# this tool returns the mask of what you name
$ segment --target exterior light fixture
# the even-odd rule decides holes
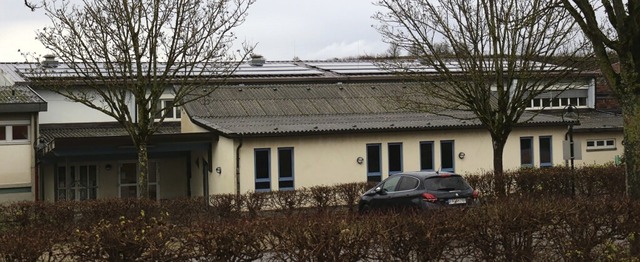
[[[112,165],[111,164],[107,164],[106,163],[105,168],[106,171],[110,171],[112,169]]]
[[[363,164],[364,160],[364,158],[362,157],[357,157],[356,162],[359,164]]]
[[[466,155],[464,152],[460,152],[458,155],[459,160],[460,159],[464,159]]]
[[[217,174],[221,174],[222,170],[221,167],[216,167],[215,171],[216,171]]]

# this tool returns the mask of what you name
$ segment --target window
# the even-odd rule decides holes
[[[520,141],[521,166],[530,167],[534,166],[533,165],[533,138],[531,137],[522,137],[521,136]]]
[[[548,136],[541,136],[540,138],[539,136],[540,158],[540,167],[550,167],[553,165],[552,160],[552,137]]]
[[[586,150],[588,151],[607,150],[616,150],[616,144],[615,139],[611,138],[612,139],[599,139],[587,140],[587,146]]]
[[[402,172],[402,143],[389,143],[388,146],[389,169],[389,174],[394,174]]]
[[[403,176],[399,183],[397,189],[397,191],[405,191],[412,190],[417,188],[419,184],[419,180],[417,178],[405,176],[404,178]]]
[[[162,100],[158,102],[157,109],[159,111],[164,109],[164,117],[167,119],[180,119],[181,117],[181,111],[180,107],[176,107],[174,106],[174,102],[173,100],[165,99],[167,100]],[[160,113],[158,113],[155,118],[157,119],[161,118],[161,117]]]
[[[444,171],[450,172],[454,172],[454,141],[442,141],[440,142],[441,150],[441,170]]]
[[[120,198],[136,198],[138,194],[138,179],[139,167],[137,163],[122,163],[119,170],[120,172],[119,176],[120,194]],[[155,200],[159,199],[158,172],[158,166],[157,162],[149,161],[149,171],[147,179],[147,185],[149,192],[149,198]]]
[[[568,89],[563,91],[549,91],[539,95],[536,98],[532,99],[527,107],[529,109],[541,109],[545,106],[545,109],[562,109],[570,105],[578,107],[587,107],[588,89]]]
[[[381,144],[367,144],[367,182],[380,182],[382,177],[381,176]]]
[[[55,190],[56,194],[54,199],[58,200],[78,200],[97,199],[97,165],[79,165],[77,166],[60,166],[57,168]]]
[[[260,192],[271,191],[270,174],[270,149],[255,149],[254,153],[255,177],[255,190]]]
[[[279,182],[278,186],[280,190],[294,190],[294,165],[293,152],[293,148],[278,148],[278,164]]]
[[[385,181],[383,187],[383,191],[388,192],[392,192],[396,191],[396,187],[401,177],[402,176],[392,176]]]
[[[20,143],[29,142],[30,138],[30,133],[28,121],[20,121],[20,122],[0,124],[0,142],[11,143]]]
[[[434,170],[434,155],[433,153],[434,149],[433,142],[431,141],[423,141],[425,142],[420,142],[420,169],[423,171],[430,171]]]

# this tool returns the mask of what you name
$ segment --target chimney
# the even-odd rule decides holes
[[[58,67],[59,63],[56,59],[56,56],[52,54],[48,54],[44,56],[45,60],[41,62],[41,65],[46,68],[54,68]]]
[[[251,54],[249,64],[252,66],[262,66],[264,65],[266,61],[264,57],[262,55],[256,54]]]

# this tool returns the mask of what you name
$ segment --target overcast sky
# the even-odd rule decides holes
[[[373,5],[371,0],[258,0],[250,8],[246,22],[236,30],[237,39],[257,44],[256,53],[263,55],[267,60],[290,60],[296,56],[304,60],[318,60],[363,55],[373,55],[382,53],[387,49],[387,45],[381,41],[381,37],[372,26],[377,22],[370,17],[380,8]],[[35,30],[41,29],[51,23],[41,10],[32,12],[23,5],[24,0],[0,0],[0,62],[21,62],[25,60],[17,50],[33,52],[42,55],[48,53],[35,38]]]

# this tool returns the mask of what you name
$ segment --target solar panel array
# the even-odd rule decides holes
[[[242,64],[231,75],[235,77],[274,77],[297,76],[318,76],[324,74],[322,71],[293,63],[267,63],[262,66],[252,66],[248,64]],[[16,72],[27,77],[36,77],[40,76],[55,77],[77,77],[96,76],[98,71],[104,75],[110,74],[105,64],[98,64],[97,70],[91,69],[84,71],[83,65],[80,64],[76,65],[78,69],[72,68],[65,64],[60,64],[56,67],[47,68],[43,68],[36,64],[15,64]],[[207,76],[226,75],[229,70],[228,66],[217,64],[202,66],[197,65],[193,68],[179,72],[177,76]],[[157,71],[161,72],[166,69],[165,64],[158,64]],[[148,65],[143,65],[144,70],[148,69]],[[82,71],[91,73],[77,73]],[[117,76],[123,74],[114,74]],[[111,72],[118,72],[116,70]]]

